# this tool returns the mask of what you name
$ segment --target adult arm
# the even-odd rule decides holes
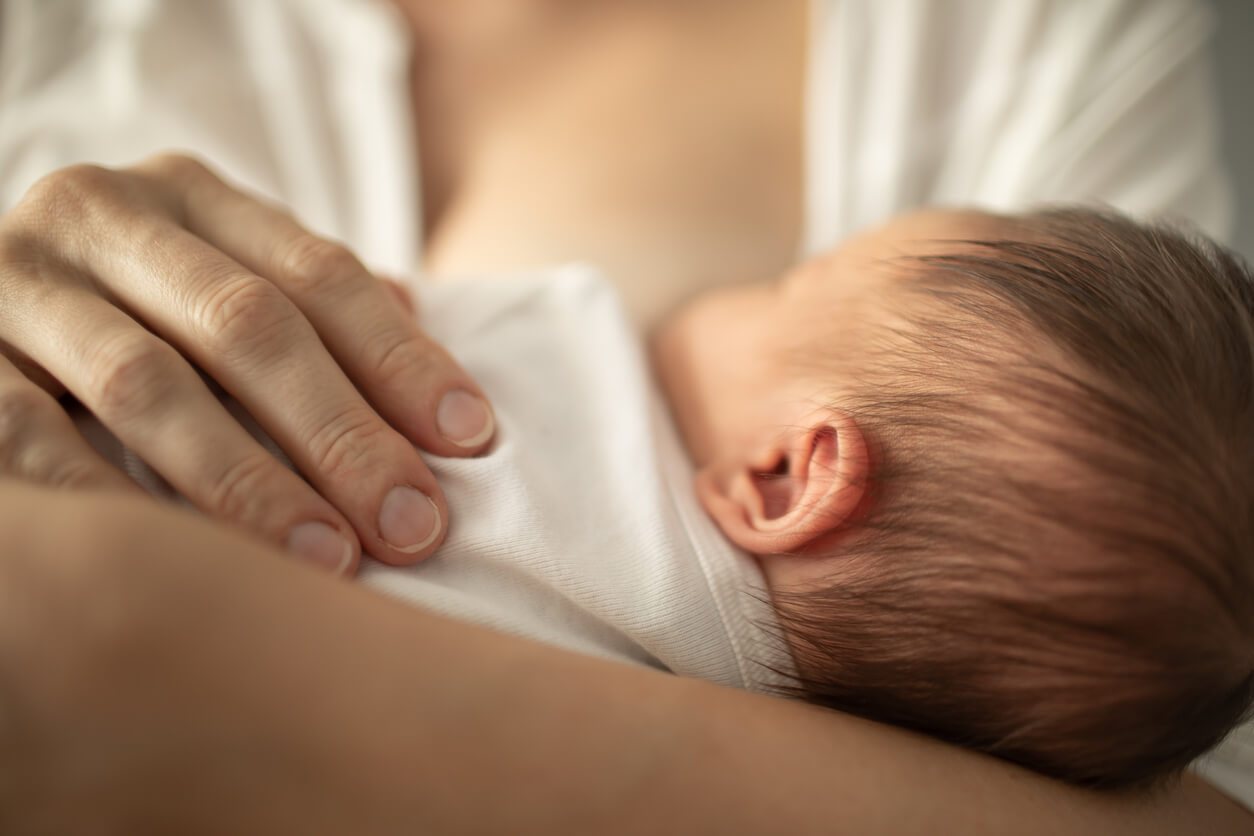
[[[906,833],[1237,834],[1254,832],[1249,815],[1194,779],[1150,798],[1085,793],[904,732],[794,703],[588,658],[435,617],[279,558],[265,544],[185,514],[121,496],[54,493],[14,483],[0,483],[0,731],[0,829],[5,832],[354,833]]]

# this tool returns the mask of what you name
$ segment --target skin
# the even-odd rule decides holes
[[[915,833],[1235,836],[1251,832],[1250,816],[1192,777],[1150,798],[1080,791],[907,733],[794,703],[584,657],[434,617],[288,560],[264,543],[196,517],[123,495],[57,492],[0,480],[0,527],[9,546],[0,555],[0,829],[9,834],[396,833],[639,834]]]
[[[903,732],[813,708],[591,659],[435,617],[287,561],[265,543],[183,513],[122,495],[43,491],[22,483],[0,482],[0,529],[7,533],[0,568],[0,827],[12,833],[411,833],[831,833],[909,833],[1236,834],[1250,832],[1250,816],[1194,778],[1153,797],[1102,795],[1066,787],[1000,763]],[[759,289],[776,297],[778,327],[838,290],[820,268]],[[670,336],[681,343],[687,327],[737,311],[735,294],[682,314]],[[860,245],[845,253],[849,267],[874,263]],[[703,454],[703,468],[724,458],[717,444]],[[765,304],[765,297],[746,289],[742,299]],[[901,804],[898,787],[909,787],[909,804]],[[734,421],[719,438],[736,439]]]
[[[489,443],[495,421],[479,388],[438,345],[427,338],[385,284],[372,277],[350,252],[301,228],[284,212],[235,189],[194,159],[167,154],[122,171],[79,165],[48,175],[0,220],[0,473],[58,487],[137,491],[139,487],[93,452],[54,398],[68,391],[205,514],[286,547],[333,572],[352,572],[364,547],[387,563],[404,564],[420,560],[438,547],[450,515],[441,490],[414,447],[446,456],[474,455]],[[232,419],[192,363],[238,400],[288,455],[306,481],[273,458]],[[410,523],[392,496],[409,497],[417,506]]]
[[[0,748],[0,829],[15,832],[409,832],[425,822],[430,832],[815,832],[1126,833],[1249,832],[1247,815],[1196,781],[1154,799],[1112,799],[1083,794],[907,735],[789,704],[572,657],[404,610],[278,558],[294,524],[317,520],[362,543],[374,538],[387,473],[440,497],[406,440],[443,455],[465,454],[437,431],[437,397],[455,388],[477,391],[458,368],[378,305],[386,292],[345,252],[269,225],[239,225],[244,251],[225,249],[184,226],[177,210],[195,166],[168,156],[128,173],[78,167],[55,174],[0,223],[0,452],[3,472],[48,485],[134,490],[79,442],[49,393],[88,393],[93,380],[116,378],[118,366],[84,351],[54,375],[61,335],[89,334],[118,298],[103,269],[128,255],[118,242],[144,239],[171,262],[136,263],[140,275],[169,279],[157,307],[123,307],[176,348],[211,296],[180,291],[220,254],[245,267],[245,276],[306,300],[287,332],[242,346],[235,374],[246,377],[270,355],[295,358],[295,373],[343,375],[373,408],[364,412],[342,386],[320,418],[355,414],[334,446],[354,454],[323,470],[301,398],[276,399],[265,423],[296,461],[314,460],[309,487],[262,460],[194,385],[170,401],[189,438],[213,438],[212,455],[187,455],[186,437],[165,447],[159,469],[190,496],[201,483],[222,486],[197,499],[200,509],[231,527],[214,527],[135,500],[0,485],[0,573],[4,736],[23,745]],[[595,245],[581,253],[617,274],[656,277],[637,305],[643,321],[670,307],[669,280],[695,275],[707,284],[774,274],[791,260],[799,226],[801,62],[805,2],[721,4],[588,2],[588,26],[548,73],[526,73],[532,86],[478,98],[462,81],[520,77],[528,54],[550,56],[558,42],[479,38],[511,27],[462,28],[447,5],[414,1],[405,8],[434,12],[413,36],[431,63],[416,67],[415,108],[422,131],[431,267],[451,271],[472,265],[485,239],[518,263],[570,257],[571,233]],[[170,415],[122,411],[129,445],[170,436]],[[658,141],[651,125],[670,124],[677,113],[704,127],[685,147]],[[578,80],[596,76],[598,56],[612,56],[621,95],[608,100]],[[681,60],[641,74],[641,47],[658,32],[672,32],[665,51]],[[278,241],[294,253],[283,270],[250,269],[245,254],[269,251]],[[709,137],[747,137],[757,165],[743,166],[743,153],[711,155]],[[536,788],[533,752],[542,749],[564,766]],[[377,363],[407,346],[425,349],[387,376]],[[646,147],[638,168],[594,150]],[[283,639],[303,636],[321,650],[295,659]],[[353,339],[382,323],[389,337],[369,346]],[[230,219],[230,203],[202,196],[197,203]],[[375,544],[381,555],[398,563],[422,558]],[[79,229],[90,219],[100,232],[84,250]],[[493,55],[522,62],[479,73]],[[562,131],[573,124],[606,131],[598,138]],[[318,318],[318,305],[338,307],[343,319]],[[536,1],[509,8],[552,10],[564,5]],[[503,8],[490,2],[455,4],[458,10]],[[121,366],[123,382],[152,365]],[[455,113],[454,102],[485,102],[485,107]],[[118,194],[146,198],[142,213]],[[117,676],[122,660],[142,678]],[[745,37],[771,50],[741,50]]]
[[[831,575],[841,559],[836,553],[818,558],[806,549],[839,533],[848,536],[847,518],[858,508],[869,469],[865,439],[853,419],[825,406],[843,394],[870,331],[902,324],[906,300],[897,289],[900,272],[891,268],[894,258],[960,249],[962,240],[988,238],[999,227],[999,216],[984,212],[934,209],[905,214],[853,238],[831,253],[806,263],[775,280],[706,293],[662,325],[652,344],[652,362],[697,469],[696,492],[704,507],[729,539],[757,557],[772,590],[794,590]],[[835,362],[805,365],[802,361],[819,344]]]
[[[779,274],[793,264],[801,231],[803,118],[809,0],[644,0],[530,0],[516,3],[401,1],[416,42],[412,84],[424,190],[424,270],[435,275],[464,275],[579,259],[593,263],[617,281],[631,314],[647,330],[695,291]]]

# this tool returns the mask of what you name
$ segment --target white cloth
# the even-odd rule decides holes
[[[1182,0],[813,0],[806,144],[806,211],[800,253],[811,254],[901,210],[922,205],[962,203],[1003,210],[1048,200],[1098,200],[1134,213],[1179,215],[1223,239],[1231,222],[1231,195],[1218,154],[1217,110],[1208,74],[1206,42],[1213,21],[1203,5]],[[407,276],[419,261],[421,221],[413,124],[408,91],[408,47],[399,14],[384,0],[174,0],[3,0],[0,4],[0,210],[9,208],[42,174],[76,161],[128,164],[154,152],[181,148],[199,154],[235,180],[294,209],[315,231],[346,241],[371,267]]]
[[[400,277],[411,274],[419,260],[421,227],[415,135],[408,91],[409,46],[396,10],[381,0],[0,0],[0,211],[9,209],[38,177],[68,164],[87,161],[111,166],[132,164],[152,153],[174,150],[193,152],[236,181],[293,209],[298,218],[317,232],[345,241],[374,268]]]
[[[532,277],[437,284],[423,293],[424,326],[457,356],[491,399],[498,423],[492,450],[478,458],[425,457],[454,511],[446,538],[436,554],[417,566],[397,568],[366,558],[359,573],[360,582],[432,612],[576,651],[769,694],[793,668],[768,602],[767,586],[755,560],[726,541],[698,504],[693,488],[693,471],[650,374],[636,335],[614,290],[590,268],[571,266]],[[101,452],[155,494],[175,500],[170,487],[86,414],[79,414],[79,425]],[[278,450],[247,415],[235,412],[271,451]]]
[[[1248,808],[1254,810],[1254,720],[1235,730],[1220,746],[1194,764],[1194,770],[1212,784]]]
[[[1131,212],[1182,216],[1221,239],[1230,224],[1231,198],[1218,156],[1217,111],[1208,77],[1205,42],[1212,20],[1201,3],[1174,0],[814,0],[808,96],[805,229],[798,251],[811,254],[899,210],[923,204],[959,203],[1007,209],[1045,200],[1100,200]],[[239,182],[292,208],[315,231],[346,241],[373,268],[407,276],[419,261],[421,224],[414,134],[407,87],[408,47],[396,12],[382,0],[0,0],[0,211],[10,207],[40,175],[77,161],[125,165],[155,151],[182,149],[197,153]],[[1248,744],[1232,743],[1204,767],[1211,780],[1254,809],[1254,769]]]
[[[815,253],[836,244],[851,233],[913,206],[962,204],[1006,211],[1045,201],[1101,201],[1131,213],[1185,219],[1222,241],[1231,223],[1232,195],[1220,158],[1217,111],[1205,49],[1213,22],[1204,5],[1178,0],[1016,0],[1007,3],[994,0],[820,0],[814,4],[808,110],[805,253]]]
[[[775,627],[764,579],[753,558],[730,545],[699,506],[693,488],[693,473],[618,295],[590,269],[573,266],[544,277],[435,285],[424,294],[424,325],[453,352],[491,398],[498,420],[497,437],[488,455],[470,459],[427,457],[454,513],[446,541],[432,558],[415,567],[398,569],[371,561],[360,574],[365,583],[428,609],[575,650],[648,665],[741,688],[767,692],[792,665]]]

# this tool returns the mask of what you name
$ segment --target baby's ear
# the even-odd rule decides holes
[[[740,458],[726,458],[709,464],[696,475],[696,492],[703,506],[732,542],[750,553],[762,555],[792,552],[844,526],[861,502],[870,469],[865,439],[851,416],[825,410],[795,428],[787,429]]]

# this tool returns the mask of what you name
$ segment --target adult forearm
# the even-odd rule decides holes
[[[250,833],[585,832],[588,818],[622,806],[662,771],[670,706],[679,700],[670,678],[583,659],[428,616],[293,563],[267,548],[194,518],[119,498],[63,496],[0,484],[0,514],[6,539],[0,562],[0,680],[8,683],[1,780],[0,832]],[[630,729],[631,747],[619,753]]]
[[[117,832],[240,833],[852,833],[1248,833],[1246,815],[1195,784],[1153,799],[1120,799],[1081,792],[908,734],[802,706],[582,657],[436,618],[294,564],[263,546],[189,517],[124,501],[68,498],[0,487],[8,548],[0,565],[0,666],[10,684],[8,771],[18,779],[4,832],[100,832],[108,821]],[[54,513],[62,522],[54,534],[22,521]],[[91,543],[90,560],[74,555]]]

